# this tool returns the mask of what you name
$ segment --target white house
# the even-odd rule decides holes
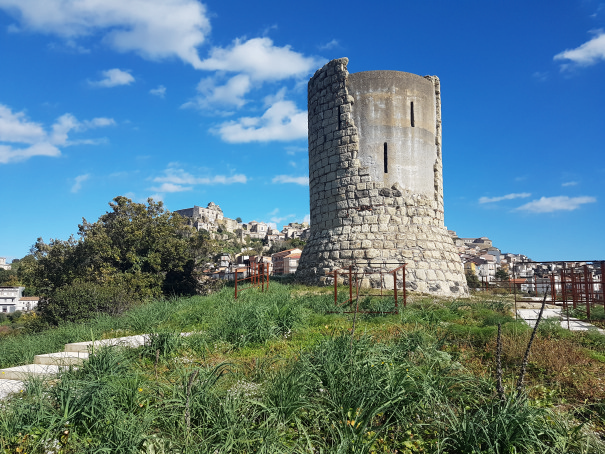
[[[23,297],[22,294],[25,287],[0,287],[0,312],[5,313],[13,313],[17,311],[29,311],[35,309],[39,301],[39,297]]]

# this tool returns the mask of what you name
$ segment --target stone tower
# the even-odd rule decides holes
[[[296,278],[307,283],[331,283],[334,269],[352,265],[359,270],[386,269],[385,262],[406,263],[406,284],[408,289],[442,295],[467,295],[466,279],[458,253],[444,225],[442,175],[440,87],[438,78],[395,71],[373,71],[349,74],[347,70],[348,58],[332,60],[317,71],[308,83],[308,127],[311,234],[300,260]],[[377,274],[374,281],[371,275],[369,285],[380,285]]]

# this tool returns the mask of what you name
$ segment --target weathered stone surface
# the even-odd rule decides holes
[[[406,284],[409,289],[443,295],[464,295],[468,292],[462,265],[454,245],[443,224],[443,202],[441,140],[441,112],[439,79],[434,76],[421,77],[411,74],[392,71],[375,71],[350,75],[347,70],[348,59],[342,58],[328,63],[316,72],[308,83],[309,115],[309,159],[311,234],[299,263],[297,278],[303,282],[330,284],[333,270],[351,265],[360,270],[392,269],[406,262]],[[361,285],[380,287],[380,274],[371,274]],[[390,289],[394,285],[392,277],[384,282]],[[382,161],[388,156],[388,164]]]

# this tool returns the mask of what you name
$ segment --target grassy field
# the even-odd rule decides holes
[[[40,334],[0,337],[0,367],[29,363],[35,354],[62,350],[64,343],[140,333],[153,333],[150,344],[137,349],[97,348],[82,368],[65,371],[59,379],[48,383],[30,381],[25,392],[0,404],[0,448],[6,453],[475,453],[605,453],[603,434],[605,423],[605,336],[592,333],[570,333],[551,323],[542,323],[534,340],[522,392],[517,392],[519,369],[532,331],[522,322],[515,321],[505,296],[495,296],[453,301],[413,295],[399,315],[355,314],[334,313],[332,290],[275,283],[267,293],[247,289],[236,302],[229,287],[211,296],[154,301],[115,318],[101,317],[84,324],[66,325]],[[498,323],[502,326],[502,361],[504,397],[496,392],[496,340]],[[367,298],[361,306],[386,311],[394,301]],[[180,331],[196,333],[186,337],[179,336]]]

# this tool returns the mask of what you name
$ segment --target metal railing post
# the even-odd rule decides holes
[[[404,263],[402,271],[402,277],[403,289],[402,287],[404,303],[404,308],[406,308],[407,304],[407,297],[406,278],[406,264]]]
[[[338,273],[336,268],[334,271],[334,299],[335,307],[337,304],[337,275]]]
[[[591,303],[589,295],[589,290],[588,285],[589,287],[588,272],[588,266],[584,264],[584,288],[586,307],[587,314],[587,318],[589,321],[591,317],[590,314],[590,307]]]

